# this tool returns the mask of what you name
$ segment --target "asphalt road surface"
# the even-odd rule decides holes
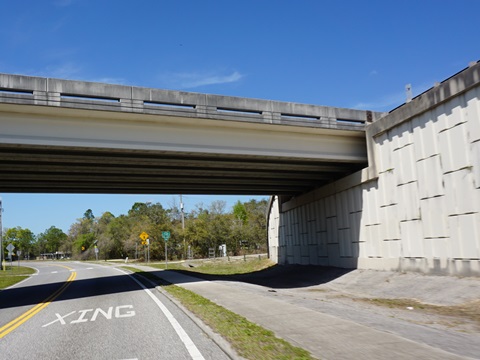
[[[119,269],[111,267],[73,262],[30,262],[26,265],[36,268],[38,272],[28,279],[10,288],[0,292],[0,359],[220,359],[228,359],[227,355],[185,314],[153,287],[139,283],[135,278]]]

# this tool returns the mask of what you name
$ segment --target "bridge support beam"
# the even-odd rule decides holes
[[[366,111],[262,100],[66,80],[0,74],[0,165],[3,170],[0,180],[0,192],[105,193],[150,193],[249,194],[261,195],[280,194],[300,194],[364,167],[367,162],[365,139],[365,123],[379,119],[379,114]]]

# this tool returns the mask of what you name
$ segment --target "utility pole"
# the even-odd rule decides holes
[[[182,199],[182,194],[180,194],[180,205],[182,224],[182,230],[184,246],[184,257],[185,261],[187,259],[186,248],[185,231],[184,211],[184,205]]]
[[[6,269],[4,260],[4,256],[3,237],[2,216],[3,209],[2,206],[2,199],[0,196],[0,267],[4,269],[2,270],[5,271]]]

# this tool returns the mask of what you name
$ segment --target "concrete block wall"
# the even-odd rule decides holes
[[[269,220],[270,257],[279,263],[325,265],[352,268],[411,271],[457,275],[480,275],[480,79],[478,63],[471,75],[476,79],[473,85],[461,87],[457,83],[469,83],[460,76],[460,80],[455,77],[416,100],[375,123],[367,133],[370,167],[339,181],[287,201],[277,198],[273,199]],[[436,100],[425,106],[425,99],[433,96]]]

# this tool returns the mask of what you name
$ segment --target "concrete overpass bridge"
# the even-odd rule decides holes
[[[367,150],[365,140],[365,124],[377,120],[381,114],[365,111],[300,104],[96,83],[4,74],[0,75],[0,192],[53,193],[150,193],[233,194],[292,195],[301,194],[361,169],[367,165]]]
[[[269,258],[281,264],[288,263],[480,276],[480,63],[477,62],[387,114],[319,106],[63,80],[0,74],[0,192],[87,193],[157,193],[254,194],[272,195],[268,216]]]

